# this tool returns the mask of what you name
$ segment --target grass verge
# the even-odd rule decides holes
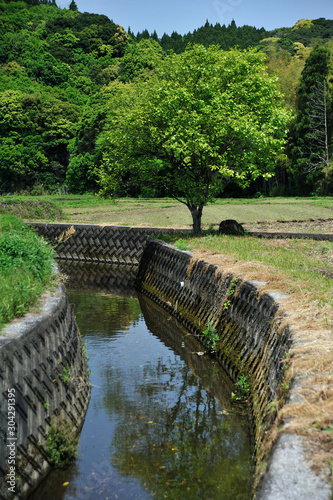
[[[290,294],[299,292],[310,293],[320,308],[328,304],[333,307],[333,292],[332,288],[333,268],[333,243],[329,241],[323,241],[295,239],[261,239],[247,236],[241,237],[220,235],[213,233],[198,237],[188,236],[182,236],[173,241],[179,249],[187,249],[206,254],[225,265],[232,266],[250,279],[270,282],[268,287],[277,287],[284,293]]]
[[[53,267],[53,259],[54,253],[51,247],[34,233],[27,225],[13,215],[0,213],[0,328],[13,319],[22,316],[39,298],[52,281],[54,276]]]
[[[56,220],[61,221],[64,217],[62,208],[51,200],[36,199],[20,197],[18,198],[2,197],[0,200],[0,215],[2,214],[9,213],[25,220],[47,220],[51,221]]]

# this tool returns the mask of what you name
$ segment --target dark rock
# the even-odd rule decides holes
[[[238,221],[231,219],[227,219],[229,220],[224,220],[220,222],[219,228],[219,232],[220,234],[233,235],[243,235],[245,232],[241,224],[237,222]]]

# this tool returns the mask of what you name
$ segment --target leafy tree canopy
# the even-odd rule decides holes
[[[119,71],[119,78],[124,82],[129,82],[140,76],[141,78],[155,68],[163,56],[163,51],[158,42],[152,39],[143,39],[137,43],[131,43],[127,45],[124,56],[121,60]]]
[[[231,179],[243,187],[261,175],[268,179],[273,173],[277,157],[283,150],[286,125],[289,116],[283,105],[276,80],[267,75],[264,64],[264,55],[254,50],[245,51],[233,50],[225,52],[215,46],[207,48],[200,45],[189,46],[181,55],[174,54],[165,58],[148,81],[124,86],[109,103],[112,118],[112,124],[109,133],[109,143],[103,164],[98,173],[103,194],[116,193],[122,182],[134,175],[140,183],[158,186],[162,184],[167,194],[186,204],[192,214],[194,231],[200,231],[203,207],[222,191],[225,183]]]

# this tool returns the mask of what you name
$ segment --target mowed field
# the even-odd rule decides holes
[[[323,232],[333,232],[333,196],[324,198],[270,198],[248,199],[218,199],[215,203],[204,208],[202,222],[203,228],[216,228],[220,221],[226,219],[234,219],[243,224],[246,229],[253,230],[269,230],[274,222],[279,230],[291,230]],[[185,205],[170,198],[156,199],[144,199],[124,198],[116,200],[106,200],[92,195],[50,196],[37,197],[42,201],[50,201],[57,205],[62,211],[61,221],[76,223],[109,224],[137,226],[190,228],[192,223],[190,212]],[[36,200],[36,197],[10,197],[11,200],[23,201]],[[1,197],[0,202],[6,204],[6,197]],[[41,212],[39,220],[46,220]]]

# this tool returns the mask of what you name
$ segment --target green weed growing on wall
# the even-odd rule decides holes
[[[237,401],[244,401],[247,397],[250,389],[250,385],[248,384],[247,379],[245,375],[241,375],[238,380],[235,384],[235,392],[231,393],[232,398],[236,400]]]
[[[53,419],[47,438],[47,451],[49,455],[49,461],[57,468],[64,468],[77,457],[78,438],[74,432],[74,425],[70,422],[66,422],[61,415],[57,419]]]
[[[211,322],[206,323],[206,328],[203,332],[204,337],[203,344],[211,353],[215,353],[217,350],[218,343],[219,339],[219,335],[217,333],[216,328],[214,328]]]
[[[229,297],[223,304],[223,309],[226,310],[228,309],[231,303],[231,298],[234,294],[239,280],[239,278],[233,278],[227,291],[227,296]]]
[[[63,383],[67,384],[69,381],[71,373],[70,369],[65,368],[67,367],[62,367],[63,372],[61,372],[59,373],[59,377],[62,381]]]

